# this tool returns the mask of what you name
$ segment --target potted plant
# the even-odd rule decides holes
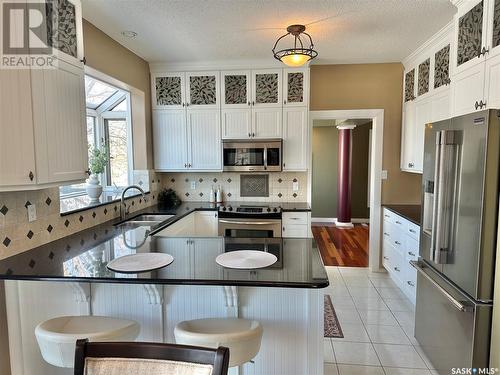
[[[108,157],[107,152],[105,147],[99,149],[94,147],[90,149],[89,162],[89,171],[90,173],[88,181],[87,179],[86,189],[87,195],[91,198],[91,202],[98,202],[104,188],[100,185],[99,174],[103,173],[108,162]]]

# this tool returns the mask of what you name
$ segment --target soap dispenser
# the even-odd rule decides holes
[[[210,203],[215,203],[216,201],[216,195],[213,185],[212,185],[209,198]]]
[[[221,187],[219,184],[216,195],[216,199],[217,203],[222,203],[223,199],[222,201],[222,192]]]

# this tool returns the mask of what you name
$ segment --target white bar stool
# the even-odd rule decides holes
[[[252,320],[232,318],[213,318],[209,319],[203,319],[184,321],[177,324],[174,330],[175,341],[178,344],[215,348],[222,346],[229,348],[230,352],[229,367],[239,366],[253,359],[259,353],[262,338],[263,330],[259,322]]]
[[[109,317],[97,316],[63,316],[42,322],[35,329],[35,334],[42,356],[46,362],[57,367],[69,368],[73,368],[74,364],[75,345],[77,340],[86,338],[90,341],[132,341],[136,339],[140,331],[140,327],[138,323],[134,321]]]

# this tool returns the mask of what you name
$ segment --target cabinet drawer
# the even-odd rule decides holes
[[[383,211],[383,218],[384,222],[394,223],[394,218],[396,215],[391,211],[386,208],[384,208]]]
[[[405,243],[405,258],[407,262],[414,260],[417,260],[419,255],[419,241],[418,241],[411,237],[407,236]]]
[[[284,212],[282,215],[282,220],[284,225],[307,225],[308,223],[308,213],[306,212]]]
[[[407,225],[407,234],[417,240],[419,240],[420,234],[420,226],[419,226],[412,222],[408,222]]]
[[[285,225],[284,223],[283,228],[282,237],[287,238],[307,238],[308,236],[308,225],[301,225],[291,224]]]
[[[383,255],[382,262],[385,268],[389,271],[391,270],[392,265],[391,261],[393,252],[392,246],[389,241],[383,241],[382,254]]]
[[[394,215],[394,219],[393,223],[395,228],[402,233],[404,233],[408,232],[408,221],[402,217],[398,215]]]
[[[390,263],[391,267],[389,271],[392,274],[402,283],[405,277],[404,266],[404,258],[397,250],[392,252],[392,257],[391,255]]]

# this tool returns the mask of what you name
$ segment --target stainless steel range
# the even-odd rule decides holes
[[[273,204],[247,204],[227,203],[219,207],[218,231],[220,236],[236,238],[270,238],[281,237],[281,206]]]

